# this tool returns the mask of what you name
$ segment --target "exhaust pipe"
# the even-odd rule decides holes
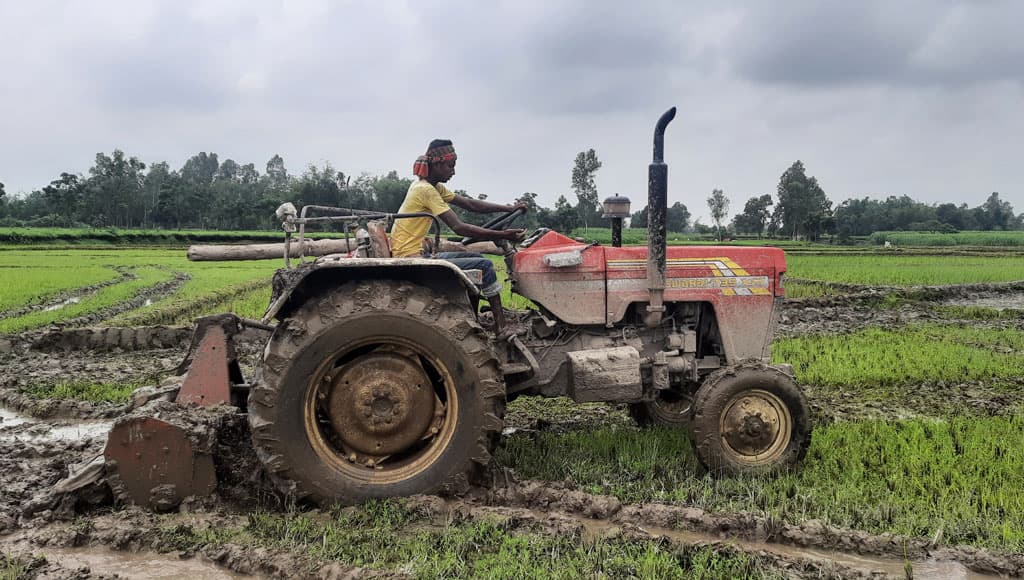
[[[666,275],[667,217],[667,176],[668,168],[664,161],[664,133],[668,124],[675,118],[676,108],[672,107],[659,118],[654,131],[653,159],[649,167],[648,196],[648,251],[647,272],[648,286],[650,297],[644,321],[646,326],[653,328],[660,324],[665,310],[663,299]]]

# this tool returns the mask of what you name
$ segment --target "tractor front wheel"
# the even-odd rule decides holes
[[[319,503],[356,503],[372,498],[462,491],[487,464],[502,427],[505,393],[497,361],[465,295],[438,292],[409,282],[380,280],[347,284],[306,301],[281,323],[267,346],[259,378],[249,398],[250,422],[257,454],[280,489],[296,499],[307,498]]]
[[[692,434],[698,460],[712,473],[718,475],[734,475],[746,473],[771,473],[791,467],[803,459],[809,446],[811,435],[810,413],[806,398],[792,377],[777,368],[755,362],[720,370],[710,376],[696,393],[693,407]]]
[[[630,415],[639,426],[663,426],[673,428],[689,429],[692,417],[693,392],[684,392],[674,389],[667,389],[658,392],[654,400],[645,402],[629,404],[628,409]]]

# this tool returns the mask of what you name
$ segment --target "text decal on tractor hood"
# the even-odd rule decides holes
[[[677,288],[767,288],[769,284],[767,276],[739,276],[735,277],[714,277],[692,278],[669,278],[666,282],[666,287]]]

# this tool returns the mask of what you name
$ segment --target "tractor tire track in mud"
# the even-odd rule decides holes
[[[1005,305],[1012,308],[1024,302],[1024,281],[1003,283],[907,287],[871,286],[805,281],[826,285],[847,293],[821,297],[790,299],[783,300],[777,337],[794,337],[815,334],[842,334],[855,332],[870,327],[894,328],[917,323],[954,323],[993,328],[1016,328],[1024,330],[1024,318],[997,320],[956,319],[936,309],[935,306],[982,303],[994,306]],[[897,306],[886,308],[878,306],[891,297],[899,302]]]
[[[884,556],[901,563],[904,557],[913,561],[924,562],[930,560],[956,562],[975,572],[1015,577],[1024,575],[1024,554],[997,552],[969,546],[937,547],[927,538],[904,537],[890,534],[874,535],[864,532],[833,527],[814,519],[797,524],[788,524],[750,513],[713,513],[694,507],[654,503],[640,504],[624,504],[615,497],[589,494],[563,484],[535,481],[525,481],[494,488],[456,504],[475,509],[479,506],[500,506],[506,508],[524,508],[542,513],[563,514],[621,525],[649,526],[663,530],[687,531],[708,535],[714,540],[736,539],[753,541],[762,545],[775,544],[834,551],[832,559],[841,559],[842,554]]]

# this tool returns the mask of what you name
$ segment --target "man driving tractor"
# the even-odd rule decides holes
[[[440,218],[455,234],[478,240],[520,242],[524,236],[524,229],[491,230],[462,222],[448,203],[475,213],[508,212],[518,209],[527,210],[527,205],[521,201],[511,205],[496,204],[455,194],[444,185],[454,176],[457,157],[451,140],[434,139],[429,145],[426,153],[417,158],[413,170],[418,179],[412,183],[398,213],[427,212]],[[506,325],[500,295],[501,288],[492,262],[480,254],[471,252],[442,252],[432,257],[446,260],[464,270],[477,269],[483,272],[482,296],[489,302],[494,319],[496,332],[500,333]],[[424,217],[396,220],[391,233],[392,257],[417,257],[423,254],[422,246],[431,225],[431,219]]]

